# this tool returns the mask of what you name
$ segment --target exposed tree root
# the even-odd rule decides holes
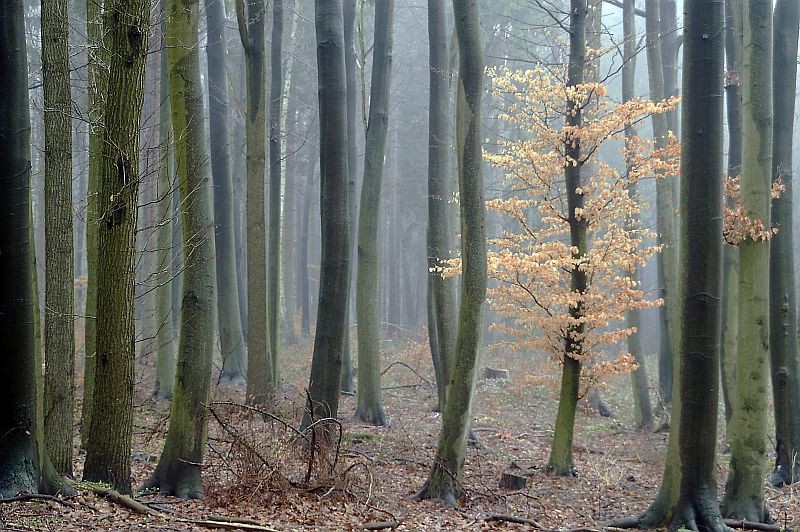
[[[36,494],[23,494],[9,498],[0,498],[0,503],[9,503],[36,500],[40,500],[51,501],[72,508],[76,508],[76,505],[69,501],[52,495]]]
[[[727,519],[723,519],[722,521],[726,527],[737,529],[754,530],[762,532],[794,532],[789,528],[785,528],[779,525],[761,523],[743,520]],[[631,516],[612,520],[603,524],[602,527],[607,530],[614,528],[620,529],[651,528],[648,526],[644,525],[642,521],[644,516]],[[695,528],[687,527],[696,530],[697,520],[695,519]],[[706,526],[703,528],[710,528]]]

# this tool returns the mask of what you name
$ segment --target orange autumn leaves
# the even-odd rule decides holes
[[[563,72],[539,68],[525,71],[490,71],[494,96],[502,100],[500,118],[509,129],[518,131],[513,140],[501,140],[497,152],[485,152],[485,160],[505,173],[505,194],[486,203],[488,208],[508,217],[507,230],[492,240],[488,260],[489,276],[498,282],[490,292],[490,302],[496,312],[511,319],[495,326],[514,339],[507,344],[512,348],[548,353],[551,362],[561,363],[568,337],[582,346],[578,358],[582,361],[594,360],[581,375],[584,390],[608,377],[635,369],[633,359],[621,346],[634,329],[625,325],[626,312],[662,304],[660,300],[646,297],[632,274],[660,249],[653,243],[655,235],[638,221],[643,202],[635,191],[637,182],[646,177],[677,174],[679,149],[672,136],[664,149],[654,150],[653,139],[634,135],[625,141],[625,128],[632,128],[652,114],[670,111],[678,104],[675,98],[660,102],[637,99],[618,105],[606,98],[606,88],[598,82],[565,88]],[[570,243],[564,170],[567,165],[582,166],[582,185],[576,192],[584,196],[584,207],[574,213],[587,223],[588,247],[582,256]],[[582,293],[571,288],[571,271],[576,267],[587,274],[588,288]],[[627,164],[611,165],[599,152],[617,145]],[[576,102],[582,115],[581,126],[564,125],[570,102]],[[580,161],[569,158],[564,147],[580,143]],[[577,319],[570,315],[570,309],[580,305],[584,310]],[[536,380],[553,380],[549,375]],[[628,166],[623,172],[616,166]]]

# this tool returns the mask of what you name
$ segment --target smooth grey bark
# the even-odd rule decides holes
[[[722,230],[722,104],[723,22],[722,4],[713,0],[693,0],[685,5],[684,32],[683,81],[681,175],[681,202],[684,220],[681,231],[681,273],[682,329],[680,351],[679,393],[674,396],[672,423],[679,430],[671,438],[677,437],[679,453],[675,458],[669,455],[659,496],[643,519],[643,526],[716,530],[728,530],[721,518],[717,499],[716,466],[716,433],[719,381],[719,343],[721,308]]]
[[[428,174],[427,276],[428,290],[428,333],[437,385],[437,407],[440,412],[444,410],[447,386],[452,369],[455,343],[455,311],[456,305],[453,281],[442,277],[441,272],[445,260],[450,258],[449,247],[451,228],[448,205],[450,188],[449,183],[449,142],[450,136],[448,115],[449,107],[449,85],[450,81],[445,0],[428,0],[429,75]]]
[[[379,291],[378,278],[379,273],[378,248],[381,188],[383,177],[386,142],[389,123],[394,9],[394,0],[384,0],[376,5],[375,18],[373,62],[370,95],[369,117],[366,135],[364,166],[358,229],[358,265],[356,299],[358,329],[358,364],[359,370],[356,417],[366,422],[379,426],[388,424],[381,400],[380,355]]]
[[[205,0],[207,28],[208,96],[211,169],[213,184],[216,262],[217,304],[217,316],[220,346],[223,364],[220,382],[224,383],[243,384],[246,373],[246,349],[242,330],[238,292],[238,273],[236,267],[233,209],[233,186],[230,172],[228,90],[225,30],[226,19],[223,0]]]
[[[44,424],[46,445],[52,463],[58,474],[72,477],[74,397],[74,276],[72,198],[72,139],[67,0],[41,0],[41,32],[48,37],[42,40],[42,65],[45,147],[44,183],[45,193],[45,289],[44,337],[45,353],[44,400]]]
[[[105,104],[101,170],[98,194],[98,242],[97,289],[97,356],[90,428],[86,441],[86,457],[83,480],[107,483],[122,493],[130,493],[130,454],[133,424],[134,360],[134,327],[135,237],[139,175],[139,150],[141,109],[143,104],[145,63],[148,50],[149,18],[149,0],[113,0],[104,5],[103,22],[109,58],[107,96]]]
[[[358,166],[357,145],[358,141],[357,134],[358,119],[356,110],[358,90],[356,75],[357,62],[354,35],[354,30],[356,14],[356,0],[343,0],[344,33],[345,45],[345,68],[347,99],[347,152],[349,176],[348,181],[348,192],[350,199],[350,230],[351,248],[357,246],[358,210],[358,183],[357,174]],[[342,360],[342,368],[341,385],[342,391],[350,392],[354,391],[353,376],[352,349],[350,335],[350,324],[353,313],[353,306],[352,297],[348,297],[348,319],[346,323],[345,342]],[[350,257],[354,256],[352,248]]]
[[[2,384],[5,391],[0,396],[0,432],[4,435],[0,440],[0,498],[9,498],[21,493],[34,493],[38,491],[39,464],[36,437],[36,405],[34,317],[34,263],[32,242],[30,185],[31,175],[30,126],[26,42],[23,2],[19,0],[1,0],[0,5],[0,59],[4,67],[0,70],[0,83],[5,90],[0,102],[0,217],[0,253],[4,259],[0,263],[0,347],[4,355]]]
[[[144,487],[158,489],[160,493],[185,498],[198,498],[202,496],[201,470],[206,442],[207,425],[206,412],[210,395],[213,346],[213,314],[216,276],[215,269],[214,221],[204,122],[203,94],[200,76],[198,32],[199,0],[167,0],[166,44],[168,56],[170,102],[175,143],[176,174],[182,202],[184,257],[180,333],[174,394],[171,405],[169,424],[164,448],[154,472]]]
[[[780,178],[786,188],[779,198],[772,199],[772,221],[778,231],[770,243],[770,339],[771,374],[774,399],[776,461],[771,480],[774,485],[787,484],[800,480],[800,364],[796,332],[797,317],[793,247],[793,193],[792,152],[797,68],[798,32],[800,25],[800,5],[797,1],[777,0],[774,13],[773,58],[773,109],[774,113],[772,159],[772,180]]]
[[[315,419],[337,417],[340,390],[341,360],[344,343],[347,304],[350,282],[350,232],[347,154],[346,82],[342,6],[342,0],[315,0],[320,133],[320,205],[321,237],[320,284],[314,347],[308,390],[308,399],[302,425],[307,428]],[[324,430],[324,438],[332,437],[332,432]]]
[[[281,123],[283,79],[283,66],[281,61],[284,18],[283,0],[273,0],[273,10],[271,52],[270,101],[269,110],[269,158],[270,172],[269,195],[269,213],[268,228],[269,234],[267,298],[269,339],[269,348],[272,372],[271,376],[273,390],[277,385],[278,381],[280,338],[280,273],[281,209]]]
[[[483,308],[486,292],[486,256],[485,213],[482,168],[481,103],[483,91],[484,61],[477,0],[454,0],[455,25],[459,49],[459,84],[457,111],[457,143],[459,186],[461,217],[461,251],[462,263],[461,294],[454,368],[447,392],[447,396],[435,458],[427,479],[418,497],[426,499],[441,499],[454,506],[463,493],[464,466],[476,377],[476,364],[481,342]]]

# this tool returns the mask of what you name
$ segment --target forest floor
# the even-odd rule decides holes
[[[471,530],[532,529],[537,527],[486,520],[498,514],[533,520],[543,529],[596,529],[609,519],[638,515],[654,500],[660,482],[668,434],[660,418],[661,430],[636,431],[633,426],[628,377],[621,377],[602,392],[616,418],[605,418],[582,409],[576,422],[575,449],[576,478],[555,477],[545,474],[556,406],[554,390],[531,382],[535,364],[516,354],[489,354],[482,366],[510,369],[509,379],[478,381],[473,429],[481,445],[468,447],[464,500],[457,510],[437,501],[416,501],[413,496],[423,485],[434,455],[441,418],[434,410],[433,374],[425,342],[386,341],[383,362],[384,405],[391,427],[370,427],[354,419],[355,397],[343,394],[340,409],[342,439],[337,452],[314,456],[309,476],[309,446],[298,444],[294,427],[299,425],[311,348],[309,343],[285,349],[282,397],[271,410],[282,422],[243,408],[244,390],[215,386],[209,429],[209,444],[204,465],[205,499],[198,501],[185,501],[149,493],[137,498],[159,512],[159,516],[142,515],[83,490],[64,501],[36,500],[0,505],[0,530],[208,530],[189,521],[229,518],[241,521],[233,526],[281,530],[360,530],[368,523],[395,522],[397,530]],[[152,365],[140,364],[132,458],[134,487],[141,485],[154,469],[163,442],[169,406],[147,395],[153,383]],[[800,487],[765,488],[772,516],[781,525],[800,530]],[[497,487],[503,472],[526,477],[527,487],[513,491]],[[729,455],[719,453],[719,494],[723,491]],[[84,456],[76,441],[76,475],[80,475]]]

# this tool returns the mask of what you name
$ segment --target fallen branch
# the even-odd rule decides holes
[[[36,500],[43,500],[55,502],[72,508],[76,508],[76,505],[68,501],[51,495],[35,494],[23,494],[13,497],[4,499],[0,498],[0,503],[9,503]]]
[[[180,518],[176,521],[183,523],[205,528],[231,530],[250,530],[264,532],[278,532],[277,530],[263,525],[246,522],[242,522],[236,521],[230,518],[222,518],[203,520],[196,520]]]
[[[399,525],[397,521],[383,521],[381,522],[371,522],[365,523],[362,527],[363,530],[374,530],[395,529]]]
[[[78,488],[87,490],[114,503],[140,514],[154,516],[166,516],[163,512],[156,510],[136,500],[129,496],[120,493],[113,489],[104,487],[98,485],[86,483],[74,484]]]
[[[484,521],[489,522],[507,522],[511,523],[528,525],[534,527],[538,529],[544,529],[538,522],[533,520],[510,515],[497,514],[493,514],[485,518]]]

